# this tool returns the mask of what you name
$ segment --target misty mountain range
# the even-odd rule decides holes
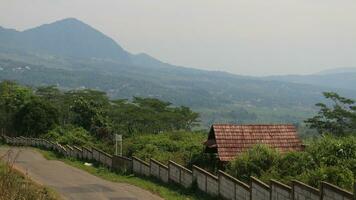
[[[153,97],[169,101],[177,105],[186,105],[201,113],[203,124],[215,122],[295,122],[301,121],[314,112],[313,105],[322,100],[322,91],[336,91],[343,95],[354,98],[356,94],[356,68],[350,68],[346,70],[331,70],[316,74],[260,77],[243,76],[222,72],[201,70],[177,66],[162,62],[146,54],[132,54],[126,51],[112,39],[79,20],[70,18],[23,31],[18,31],[0,27],[0,80],[15,80],[21,83],[35,86],[48,85],[56,85],[64,89],[83,88],[91,88],[106,91],[113,98],[130,98],[134,96]]]

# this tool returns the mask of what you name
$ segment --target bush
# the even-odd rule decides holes
[[[44,137],[52,141],[56,141],[62,144],[66,144],[70,145],[91,147],[95,147],[104,151],[108,153],[113,154],[115,149],[114,145],[112,141],[105,141],[97,139],[96,137],[83,128],[81,127],[77,127],[72,125],[68,125],[64,127],[57,127],[46,134]]]
[[[354,180],[354,176],[353,172],[349,169],[341,166],[325,166],[318,168],[309,170],[299,176],[297,176],[297,179],[317,188],[320,186],[320,181],[325,181],[336,185],[342,188],[352,190]]]
[[[354,164],[356,160],[356,137],[352,136],[344,137],[335,137],[327,135],[320,139],[312,141],[306,150],[308,154],[312,156],[315,161],[318,165],[335,166],[356,167],[352,164]],[[353,172],[356,173],[356,171]]]
[[[58,142],[62,144],[75,145],[81,146],[88,145],[93,145],[95,139],[94,137],[90,135],[90,133],[83,128],[81,127],[69,126],[65,126],[67,127],[58,127],[48,132],[49,133],[45,135],[45,138],[53,140]]]
[[[316,165],[313,159],[308,153],[304,152],[289,152],[287,153],[282,155],[281,157],[273,168],[272,167],[271,173],[277,174],[284,179],[290,180],[294,178],[296,176],[310,169],[312,169],[316,167]]]
[[[233,175],[239,179],[244,181],[248,181],[251,176],[261,177],[264,173],[271,169],[276,163],[280,159],[280,155],[276,150],[271,149],[264,145],[257,145],[245,153],[239,155],[232,161],[231,161],[227,167],[227,172],[232,175]]]
[[[130,156],[134,155],[142,159],[147,160],[150,158],[153,158],[164,163],[168,163],[169,160],[174,160],[174,161],[184,165],[191,165],[197,161],[197,157],[201,156],[204,149],[203,142],[206,138],[206,134],[198,132],[185,132],[181,131],[179,132],[171,132],[155,134],[148,134],[136,135],[126,139],[124,137],[124,151],[125,155]]]
[[[265,146],[258,145],[249,151],[240,155],[230,162],[227,169],[227,172],[244,181],[248,181],[250,176],[256,176],[262,180],[267,181],[273,178],[288,184],[291,180],[296,179],[309,184],[315,187],[319,186],[321,181],[325,181],[347,189],[352,189],[353,185],[354,177],[356,177],[356,137],[340,137],[326,136],[310,142],[304,152],[291,152],[283,154],[279,154]]]

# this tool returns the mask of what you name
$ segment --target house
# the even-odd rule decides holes
[[[252,147],[257,144],[264,144],[273,148],[277,149],[281,152],[295,151],[299,151],[303,150],[303,145],[297,134],[296,129],[294,125],[247,125],[225,124],[214,124],[211,128],[209,133],[208,140],[204,143],[206,147],[205,148],[205,153],[212,153],[217,155],[219,161],[224,162],[230,161],[239,154],[246,151]]]

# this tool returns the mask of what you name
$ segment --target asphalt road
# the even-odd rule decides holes
[[[76,200],[163,200],[163,199],[149,192],[138,187],[123,183],[116,183],[104,180],[81,170],[68,165],[60,161],[50,160],[46,160],[40,153],[28,148],[11,148],[12,152],[10,156],[12,158],[16,157],[14,164],[17,169],[27,174],[30,178],[36,182],[54,189],[61,195],[63,199]],[[0,147],[0,157],[4,159],[9,156],[4,156],[10,148],[6,147]]]

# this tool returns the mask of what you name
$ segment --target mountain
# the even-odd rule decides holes
[[[20,48],[38,53],[50,54],[64,56],[69,56],[75,58],[95,58],[95,57],[107,59],[111,59],[123,61],[127,61],[131,55],[127,52],[110,38],[86,24],[76,19],[70,18],[48,24],[47,24],[20,32],[3,29],[0,32],[0,36],[3,40],[2,41],[6,40],[6,46],[11,48],[18,49]]]
[[[189,106],[201,113],[202,122],[206,126],[214,122],[265,122],[300,122],[315,112],[314,104],[323,100],[322,92],[334,90],[345,96],[355,97],[355,90],[350,87],[332,87],[312,82],[295,81],[278,77],[268,77],[260,78],[236,75],[223,72],[201,70],[177,66],[162,62],[144,53],[135,55],[126,51],[113,40],[86,24],[78,20],[69,18],[20,32],[10,29],[0,28],[0,80],[8,79],[35,86],[44,85],[56,85],[64,89],[91,88],[105,91],[113,98],[130,98],[134,96],[153,97],[169,101],[177,105]]]
[[[333,89],[339,89],[356,90],[356,68],[336,68],[338,69],[326,70],[315,74],[307,75],[292,75],[278,76],[274,76],[264,77],[265,80],[273,80],[294,83],[308,84],[316,86],[322,86],[327,87]]]

